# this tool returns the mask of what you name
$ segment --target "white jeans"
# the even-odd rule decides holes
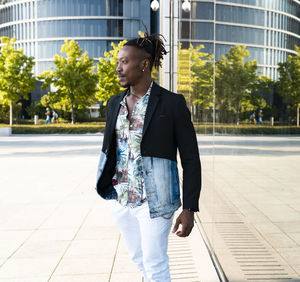
[[[130,256],[132,260],[138,267],[147,282],[170,282],[169,261],[167,253],[168,243],[168,238],[172,224],[173,216],[169,219],[161,217],[150,219],[148,203],[146,202],[135,208],[124,207],[115,200],[108,200],[108,204],[112,215],[116,222],[125,241]]]

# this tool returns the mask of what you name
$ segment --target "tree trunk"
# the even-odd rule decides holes
[[[299,106],[300,104],[297,104],[297,126],[299,126]]]
[[[237,110],[236,119],[237,125],[239,125],[240,118],[239,117],[239,107]]]
[[[191,119],[192,123],[194,121],[193,116],[193,107],[191,103],[190,107]]]
[[[71,111],[72,109],[71,116],[72,124],[74,124],[74,106],[72,101],[71,103]]]
[[[13,103],[11,99],[10,104],[10,126],[12,126],[13,122]]]

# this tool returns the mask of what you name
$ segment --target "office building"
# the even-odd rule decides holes
[[[229,51],[230,47],[236,44],[247,45],[251,58],[258,61],[260,72],[274,79],[279,78],[276,70],[278,62],[285,61],[288,54],[294,53],[293,48],[295,44],[300,45],[300,2],[296,0],[191,0],[191,12],[186,12],[181,9],[182,0],[161,0],[159,10],[155,12],[151,11],[150,4],[152,0],[26,0],[6,0],[4,5],[0,5],[0,36],[17,37],[16,48],[22,48],[26,54],[36,58],[35,74],[39,74],[53,65],[53,55],[59,52],[64,39],[75,39],[84,51],[88,51],[89,56],[97,59],[102,56],[104,51],[109,49],[111,43],[136,36],[139,30],[144,30],[142,22],[150,29],[163,33],[167,40],[166,47],[173,55],[173,63],[166,57],[166,66],[171,66],[172,70],[165,70],[166,75],[173,73],[174,79],[172,84],[176,85],[176,53],[177,43],[182,42],[184,48],[191,43],[195,45],[204,44],[206,52],[215,53],[217,58]],[[169,83],[166,78],[164,85],[168,87]],[[173,13],[169,12],[173,4]],[[160,24],[157,20],[160,12]],[[170,20],[173,14],[172,24]],[[172,51],[171,45],[175,46]],[[172,29],[174,34],[170,35]]]
[[[65,39],[77,41],[82,49],[88,52],[88,55],[96,60],[103,55],[103,52],[111,48],[111,42],[118,42],[124,39],[137,36],[139,30],[143,30],[142,21],[150,29],[150,1],[128,0],[18,0],[6,0],[4,4],[0,5],[0,36],[17,37],[16,48],[23,48],[25,54],[35,57],[36,64],[35,69],[35,74],[38,74],[48,69],[49,66],[53,66],[53,56],[60,52],[61,47]]]

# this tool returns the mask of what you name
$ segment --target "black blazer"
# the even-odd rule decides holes
[[[198,211],[198,204],[201,186],[201,167],[197,141],[195,131],[191,119],[190,114],[183,96],[178,94],[173,93],[161,87],[153,82],[145,117],[141,145],[141,155],[163,158],[175,161],[177,160],[177,148],[179,151],[183,172],[183,208],[188,208]],[[101,190],[105,194],[105,187],[111,187],[111,181],[115,172],[116,162],[116,142],[115,127],[120,107],[120,102],[124,97],[128,89],[113,97],[108,101],[106,113],[106,126],[102,150],[107,156],[107,161],[102,176],[97,184],[97,190]]]

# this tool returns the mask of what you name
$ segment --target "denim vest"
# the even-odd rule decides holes
[[[153,218],[169,214],[177,210],[181,205],[178,173],[177,162],[162,158],[142,156],[142,173],[144,180],[146,192],[146,196],[150,211],[150,217]],[[102,175],[105,165],[107,161],[107,157],[105,153],[101,151],[98,167],[96,184],[97,184]],[[117,194],[112,184],[109,188],[109,193],[103,194],[99,193],[101,197],[107,200],[112,199],[117,199]]]

